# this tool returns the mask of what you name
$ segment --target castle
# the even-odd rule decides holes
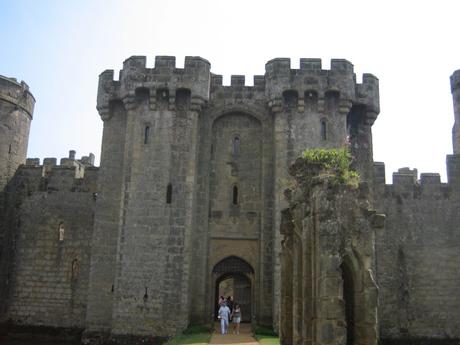
[[[448,183],[441,183],[439,174],[422,173],[404,168],[393,174],[393,184],[386,184],[384,163],[373,162],[371,128],[379,113],[379,79],[367,73],[358,84],[350,61],[333,59],[329,70],[323,70],[319,59],[300,59],[300,69],[291,69],[290,60],[279,58],[267,62],[265,75],[254,76],[253,86],[245,86],[245,76],[232,75],[230,86],[222,86],[222,76],[210,73],[210,63],[199,57],[186,57],[184,68],[175,68],[175,57],[156,56],[154,68],[146,68],[146,57],[134,55],[125,61],[117,81],[112,70],[104,71],[99,78],[97,109],[104,124],[100,167],[95,167],[93,154],[76,159],[74,150],[58,164],[56,158],[26,159],[28,135],[35,101],[26,84],[0,76],[0,321],[16,324],[84,330],[84,341],[93,342],[130,336],[163,338],[180,332],[191,324],[209,324],[213,319],[220,285],[232,278],[234,298],[242,304],[244,321],[273,327],[280,332],[282,344],[391,344],[398,341],[453,343],[460,338],[460,231],[460,70],[451,77],[455,114],[453,138],[454,154],[447,156]],[[303,150],[310,148],[338,148],[348,140],[363,183],[358,194],[328,195],[318,190],[309,200],[298,201],[295,207],[283,193],[292,180],[287,170]]]

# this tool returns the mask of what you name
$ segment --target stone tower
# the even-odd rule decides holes
[[[86,335],[89,339],[100,332],[120,337],[127,334],[165,336],[177,333],[189,324],[211,322],[220,286],[227,279],[233,279],[233,291],[242,307],[244,320],[277,327],[279,304],[280,211],[285,207],[283,192],[289,179],[287,172],[290,165],[304,149],[318,147],[332,148],[344,146],[349,136],[358,168],[364,178],[370,180],[373,174],[371,126],[379,111],[378,79],[367,73],[358,85],[351,62],[340,59],[331,60],[331,70],[323,70],[319,59],[301,59],[300,69],[291,69],[290,59],[279,58],[267,62],[265,75],[255,76],[253,86],[246,85],[244,76],[232,75],[230,86],[223,85],[222,76],[211,73],[209,62],[199,57],[186,57],[183,68],[176,68],[174,57],[156,56],[154,68],[146,68],[146,57],[134,56],[125,61],[118,80],[114,80],[114,71],[105,71],[100,75],[97,107],[104,125],[90,269]]]
[[[35,100],[29,89],[28,85],[24,82],[19,83],[13,78],[7,78],[0,75],[0,192],[16,171],[19,165],[25,163],[27,150],[30,125],[33,115]]]
[[[210,63],[200,57],[186,57],[184,69],[176,69],[174,57],[156,57],[154,69],[146,69],[146,58],[134,56],[125,61],[118,81],[113,81],[113,71],[106,71],[100,75],[97,107],[104,124],[98,199],[94,228],[87,319],[89,333],[93,331],[111,331],[116,334],[153,334],[165,335],[186,327],[189,302],[189,240],[193,225],[193,202],[197,171],[196,157],[199,113],[209,93]],[[136,301],[142,301],[141,311]]]
[[[451,90],[453,99],[454,111],[455,121],[452,132],[453,140],[453,151],[454,155],[460,154],[460,70],[456,70],[450,78]]]

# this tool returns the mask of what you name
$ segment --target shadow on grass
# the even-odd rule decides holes
[[[174,337],[163,345],[205,345],[209,343],[211,337],[211,333],[209,327],[200,325],[194,325],[196,326],[191,326],[184,331],[183,334]]]

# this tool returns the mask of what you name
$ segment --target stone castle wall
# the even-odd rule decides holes
[[[457,232],[460,182],[460,160],[458,154],[448,157],[448,184],[440,184],[438,174],[422,174],[420,183],[415,182],[413,171],[402,170],[395,176],[394,185],[385,185],[383,165],[373,165],[371,127],[379,111],[378,79],[369,74],[363,75],[363,83],[357,84],[352,64],[345,60],[332,60],[330,70],[323,70],[319,59],[301,59],[299,69],[291,69],[290,59],[275,59],[267,62],[265,76],[255,76],[253,86],[246,85],[244,76],[232,76],[230,86],[222,86],[222,76],[211,73],[209,62],[199,57],[186,57],[184,68],[175,68],[175,57],[157,56],[154,68],[146,68],[146,57],[134,56],[125,61],[117,81],[112,70],[100,74],[97,108],[104,124],[100,169],[92,167],[93,156],[76,161],[74,152],[57,166],[54,159],[45,159],[42,166],[35,158],[16,169],[24,160],[33,100],[25,85],[1,78],[7,87],[0,87],[0,135],[0,151],[4,153],[17,145],[24,153],[0,157],[0,172],[6,187],[1,189],[0,217],[0,316],[23,324],[86,328],[86,337],[109,335],[167,336],[181,332],[189,323],[211,323],[216,283],[221,277],[213,269],[226,258],[236,256],[250,266],[253,295],[251,317],[254,322],[279,328],[280,312],[290,302],[293,309],[283,314],[285,323],[302,320],[303,297],[312,289],[299,281],[308,279],[306,255],[314,255],[306,249],[308,232],[317,225],[327,233],[332,228],[316,224],[317,215],[297,214],[298,221],[310,221],[310,228],[299,225],[305,236],[291,247],[304,262],[287,262],[294,275],[282,276],[280,259],[282,210],[288,206],[283,191],[292,182],[287,169],[304,149],[319,147],[334,148],[349,143],[355,160],[355,167],[370,185],[368,200],[378,212],[387,215],[386,229],[376,232],[374,257],[369,237],[353,251],[365,250],[365,268],[374,270],[380,290],[380,331],[383,340],[408,337],[460,338],[455,326],[460,318],[455,288],[459,286],[456,254],[460,243]],[[281,284],[283,277],[293,277],[297,288],[284,296]],[[310,339],[298,323],[288,327],[295,339]],[[332,330],[323,332],[326,337],[333,333],[344,340],[339,317]],[[453,75],[454,109],[458,123],[457,81]],[[318,248],[334,256],[344,248],[335,247],[331,253],[326,240]],[[317,286],[325,289],[342,280],[336,277]],[[349,194],[341,201],[362,210],[364,203],[354,205]],[[340,305],[340,286],[334,285],[335,304]],[[347,212],[341,209],[341,218],[352,228]],[[369,218],[359,217],[363,230],[369,226]],[[319,192],[317,202],[327,204]],[[59,240],[60,229],[64,229],[64,240]],[[454,128],[454,154],[457,136]],[[342,312],[332,308],[330,313]]]
[[[400,338],[436,338],[441,339],[460,338],[460,333],[457,326],[460,321],[460,301],[457,297],[460,282],[459,269],[460,234],[458,230],[460,219],[459,208],[460,187],[458,180],[450,179],[449,184],[441,183],[439,174],[421,174],[420,181],[417,181],[417,171],[404,168],[393,174],[393,185],[385,185],[383,164],[379,163],[376,167],[375,205],[378,211],[387,214],[385,230],[377,233],[376,244],[376,264],[380,298],[379,306],[380,334],[383,342]],[[448,156],[448,169],[449,175],[459,176],[459,156]]]
[[[39,165],[38,159],[27,159],[27,165],[21,165],[4,191],[7,204],[2,211],[0,227],[8,233],[3,249],[10,260],[2,261],[2,283],[7,282],[2,291],[2,304],[7,313],[0,316],[2,320],[10,320],[19,324],[85,328],[85,324],[90,255],[90,241],[92,233],[94,210],[96,199],[96,182],[98,169],[71,158],[61,160],[59,167],[55,165],[56,159],[45,159],[44,165]],[[90,157],[85,157],[85,163],[90,163]]]
[[[277,230],[282,202],[281,196],[289,163],[304,149],[317,146],[338,147],[346,141],[348,125],[367,134],[371,127],[361,128],[366,121],[372,122],[378,112],[378,80],[370,75],[365,75],[362,84],[356,84],[352,65],[346,60],[332,60],[331,70],[323,70],[319,59],[302,59],[300,69],[290,69],[290,59],[276,59],[267,63],[265,76],[254,76],[254,86],[246,86],[244,76],[231,76],[231,86],[222,86],[222,76],[211,74],[209,62],[198,57],[186,57],[184,68],[176,68],[174,57],[156,56],[154,68],[147,68],[145,57],[136,56],[125,61],[118,81],[113,80],[113,70],[101,73],[98,96],[98,109],[104,122],[104,131],[99,189],[101,194],[95,220],[88,314],[89,329],[93,331],[111,331],[119,334],[136,333],[162,335],[174,333],[192,322],[209,321],[214,297],[214,287],[211,272],[214,266],[227,255],[238,252],[252,265],[256,276],[253,309],[257,321],[266,324],[277,323],[279,265],[276,261],[279,251]],[[354,107],[362,107],[361,118],[347,119],[347,113]],[[238,138],[239,154],[232,154],[234,138]],[[235,186],[238,195],[234,204],[232,197]],[[140,243],[144,244],[141,250],[135,247]],[[169,187],[172,199],[168,203]],[[369,145],[362,150],[371,152]],[[151,324],[144,320],[158,320]],[[111,235],[110,241],[101,241]]]

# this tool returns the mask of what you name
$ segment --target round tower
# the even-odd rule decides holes
[[[1,192],[9,180],[14,174],[19,165],[25,163],[28,143],[30,124],[32,119],[35,100],[29,89],[28,85],[22,81],[19,84],[15,78],[8,78],[0,75],[0,190]]]
[[[455,120],[452,132],[453,138],[453,154],[460,154],[460,70],[456,70],[450,78],[452,96],[453,98],[454,112]]]

